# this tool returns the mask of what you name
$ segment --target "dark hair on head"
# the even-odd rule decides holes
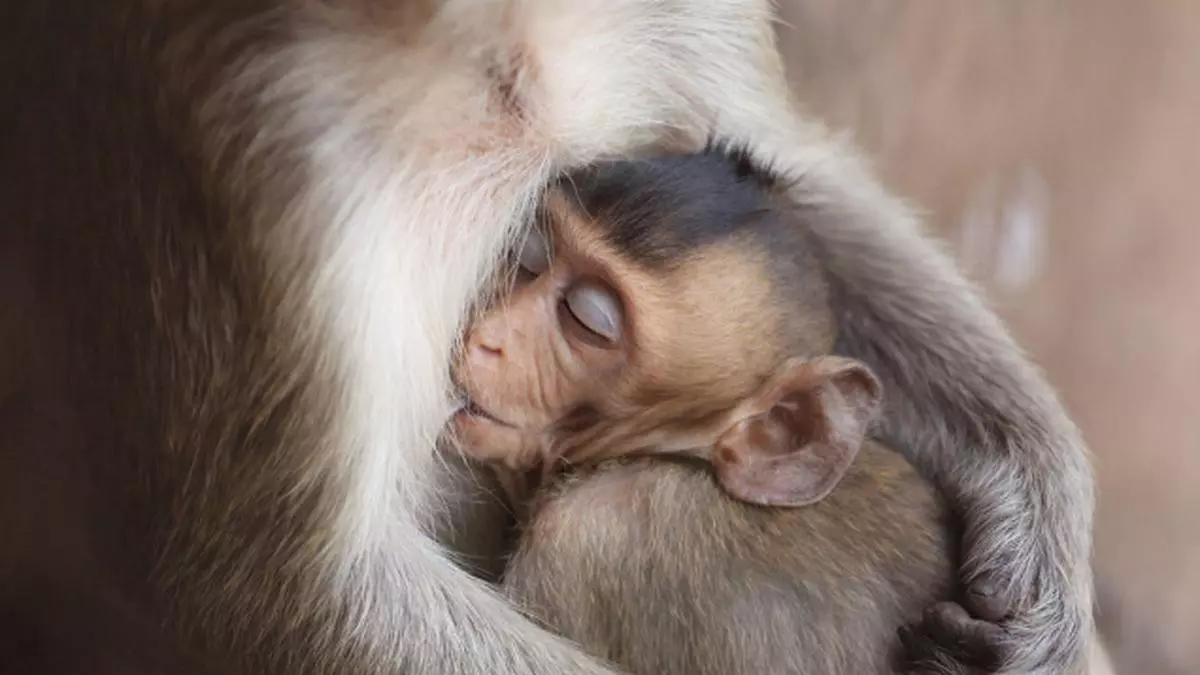
[[[786,194],[787,179],[771,166],[758,160],[746,145],[712,138],[699,153],[602,162],[564,176],[563,193],[587,216],[618,253],[639,264],[660,269],[686,261],[692,251],[736,238],[739,245],[757,249],[789,323],[780,339],[805,354],[832,328],[824,271],[812,249],[807,219],[814,216],[812,210],[799,204]],[[813,328],[821,321],[829,325],[828,331]]]
[[[576,207],[605,228],[603,234],[615,248],[640,263],[657,266],[680,260],[692,249],[718,242],[733,235],[767,227],[761,220],[779,212],[780,204],[775,196],[783,179],[772,168],[757,161],[746,146],[722,140],[711,139],[699,153],[629,160],[603,161],[566,175],[562,180],[565,193],[576,201]]]

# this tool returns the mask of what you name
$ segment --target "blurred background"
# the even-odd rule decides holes
[[[833,127],[849,130],[893,189],[911,200],[992,300],[1056,385],[1095,453],[1100,491],[1095,556],[1099,623],[1119,675],[1200,674],[1200,3],[1193,0],[1044,0],[1040,2],[936,0],[915,3],[886,0],[781,0],[781,41],[796,89],[809,107]]]

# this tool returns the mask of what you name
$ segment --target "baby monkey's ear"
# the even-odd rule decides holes
[[[812,360],[789,360],[760,391],[733,412],[730,426],[717,438],[711,460],[720,484],[733,497],[746,502],[766,506],[801,506],[820,501],[838,484],[853,461],[881,404],[882,388],[876,376],[862,363],[839,357],[821,357]]]

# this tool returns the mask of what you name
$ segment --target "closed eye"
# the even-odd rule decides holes
[[[567,290],[563,303],[571,318],[581,327],[610,346],[619,342],[622,336],[623,313],[620,302],[613,291],[597,283],[584,281],[576,284]]]

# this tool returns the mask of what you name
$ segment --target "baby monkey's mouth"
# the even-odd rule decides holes
[[[500,419],[483,408],[473,401],[468,399],[461,410],[462,413],[470,416],[480,418],[499,425],[507,427],[514,426]]]
[[[511,428],[515,428],[513,425],[501,419],[482,406],[471,397],[470,393],[465,387],[457,385],[458,393],[459,406],[455,413],[456,416],[461,415],[489,422],[501,426]]]

